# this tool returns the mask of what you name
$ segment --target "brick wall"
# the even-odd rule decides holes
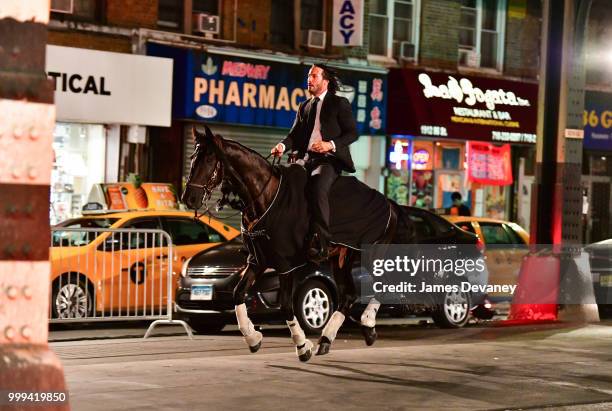
[[[505,51],[504,64],[504,73],[511,76],[527,78],[537,78],[539,71],[541,39],[541,23],[542,13],[541,2],[538,0],[528,0],[524,3],[518,2],[518,13],[512,12],[513,8],[512,0],[510,0],[506,23]]]
[[[106,0],[106,18],[107,24],[112,26],[133,27],[154,28],[157,26],[158,4],[158,0]]]
[[[131,40],[123,37],[94,34],[74,32],[54,31],[50,30],[48,33],[48,44],[71,47],[108,51],[126,53],[131,53]]]
[[[451,0],[422,0],[421,7],[420,38],[419,61],[419,65],[436,68],[447,69],[456,69],[457,65],[458,51],[458,26],[460,15],[459,1]]]
[[[238,10],[237,37],[238,45],[250,48],[271,48],[268,44],[271,12],[271,4],[270,0],[240,0]],[[234,16],[226,16],[230,19]],[[287,16],[288,19],[294,16]]]

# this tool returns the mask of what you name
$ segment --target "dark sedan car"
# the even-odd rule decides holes
[[[595,295],[601,317],[612,317],[612,239],[602,241],[588,245],[585,249],[590,254],[590,265]]]
[[[176,296],[176,312],[199,333],[217,332],[226,324],[235,322],[232,293],[246,260],[246,253],[240,241],[234,240],[194,256],[184,264]],[[306,333],[319,333],[335,309],[338,292],[329,267],[310,264],[295,274],[295,314]],[[480,255],[481,240],[475,235],[465,231],[434,214],[422,209],[407,207],[410,218],[416,227],[418,244],[474,244],[474,253]],[[383,306],[382,312],[430,315],[438,325],[444,327],[461,327],[467,323],[471,309],[484,300],[485,295],[462,292],[449,298],[444,298],[445,304],[426,307],[421,305]],[[279,301],[279,281],[275,270],[268,269],[250,291],[246,303],[253,322],[280,322]],[[357,290],[362,282],[372,280],[357,264],[352,271]],[[355,314],[364,308],[356,305]]]

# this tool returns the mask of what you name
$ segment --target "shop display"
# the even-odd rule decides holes
[[[67,219],[81,215],[81,210],[86,201],[87,196],[94,183],[102,182],[104,178],[105,162],[105,140],[104,129],[102,125],[79,124],[69,123],[57,123],[54,133],[53,149],[54,159],[51,177],[50,212],[50,221],[52,225],[56,224]]]

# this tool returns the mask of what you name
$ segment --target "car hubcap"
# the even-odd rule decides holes
[[[82,318],[87,316],[88,300],[86,292],[80,286],[73,284],[65,284],[59,291],[55,301],[58,318]]]
[[[305,296],[303,302],[302,307],[303,317],[311,328],[322,328],[329,316],[330,312],[330,303],[327,294],[322,290],[318,288],[310,289]]]
[[[468,313],[468,299],[466,294],[462,292],[452,292],[446,294],[444,304],[444,310],[446,315],[449,320],[455,323],[459,323],[464,320]]]

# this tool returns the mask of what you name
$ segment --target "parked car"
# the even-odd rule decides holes
[[[176,310],[197,332],[204,333],[220,331],[226,323],[235,323],[233,300],[233,291],[246,260],[246,254],[240,241],[234,240],[197,254],[184,265],[176,295]],[[336,307],[338,291],[328,266],[310,264],[295,274],[295,314],[303,329],[310,333],[319,333],[325,325]],[[477,236],[463,230],[434,214],[418,208],[407,207],[411,219],[417,229],[417,242],[423,244],[474,244],[474,253],[481,257]],[[453,301],[462,301],[464,304],[450,304],[451,299],[445,298],[447,304],[426,307],[422,305],[383,306],[381,312],[390,311],[405,314],[420,314],[432,316],[437,325],[444,327],[461,327],[467,323],[471,308],[484,301],[484,294],[473,294],[462,292],[453,296]],[[246,302],[250,315],[256,323],[280,321],[279,302],[279,278],[274,270],[268,269],[250,291]],[[371,281],[371,277],[357,266],[352,271],[357,290],[363,281]],[[356,306],[354,311],[359,312],[364,308]]]
[[[529,234],[518,224],[506,221],[481,217],[450,216],[445,214],[444,218],[466,231],[476,234],[482,239],[485,245],[485,254],[489,271],[489,283],[495,285],[516,285],[520,271],[523,258],[528,252]],[[508,293],[491,293],[488,297],[493,302],[509,300],[513,297]]]
[[[589,261],[590,265],[596,301],[598,305],[599,311],[601,317],[607,317],[612,316],[612,238],[591,244],[584,248],[590,255]]]
[[[239,231],[216,220],[203,217],[196,221],[192,213],[177,211],[129,211],[98,213],[64,221],[53,228],[50,253],[51,269],[51,318],[88,318],[95,313],[135,311],[163,307],[167,302],[167,280],[168,256],[167,247],[160,235],[123,233],[72,231],[64,231],[65,228],[116,229],[163,229],[170,235],[173,245],[173,271],[178,273],[186,260],[195,254],[237,237]],[[177,284],[170,285],[173,292]]]

